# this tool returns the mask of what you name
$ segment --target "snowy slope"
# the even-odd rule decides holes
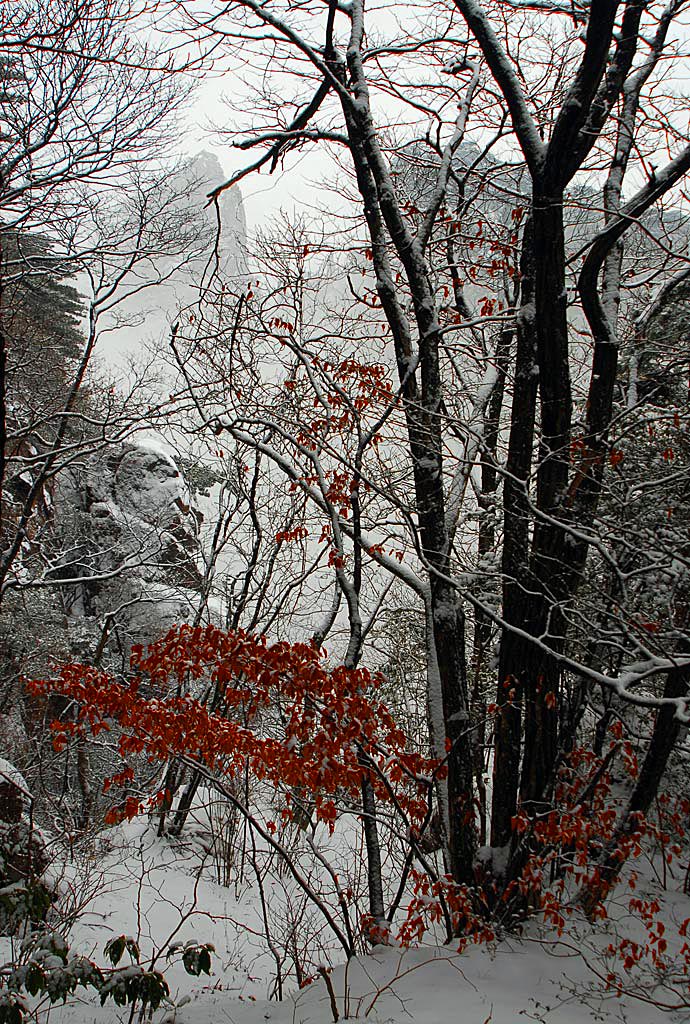
[[[608,934],[636,924],[618,911],[603,931],[595,932],[581,920],[573,919],[562,940],[539,940],[535,928],[523,938],[509,937],[489,947],[471,947],[459,956],[452,947],[429,945],[416,949],[380,948],[328,973],[328,986],[321,975],[300,991],[292,990],[281,1003],[266,998],[274,988],[275,964],[265,945],[257,887],[249,877],[226,888],[211,879],[215,869],[188,846],[171,846],[141,820],[105,832],[87,858],[63,865],[60,880],[63,909],[81,908],[71,931],[72,947],[103,963],[102,948],[113,934],[132,934],[140,944],[143,961],[165,970],[173,1002],[152,1015],[156,1024],[326,1024],[337,1019],[363,1020],[378,1024],[446,1024],[519,1024],[520,1020],[559,1024],[589,1024],[594,1021],[619,1021],[623,1024],[673,1023],[690,1020],[689,1011],[665,1012],[642,1000],[608,991],[591,968],[601,969],[594,951],[609,942]],[[89,994],[64,1006],[42,1007],[37,1019],[58,1024],[108,1024],[130,1020],[130,1010],[98,1006],[98,999]],[[215,944],[212,977],[190,978],[178,962],[166,963],[165,951],[171,942],[191,939]],[[669,925],[686,915],[688,901],[674,884],[666,895],[665,917]],[[265,895],[269,904],[284,899],[289,886],[275,878],[266,882]],[[660,888],[649,876],[646,886]],[[9,940],[1,940],[6,955]]]

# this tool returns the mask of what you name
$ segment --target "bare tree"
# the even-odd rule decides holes
[[[43,671],[41,659],[51,643],[55,654],[101,660],[109,636],[132,602],[114,598],[113,581],[130,577],[148,563],[151,574],[160,570],[172,537],[154,547],[140,532],[114,542],[113,531],[101,530],[95,546],[69,529],[63,493],[56,515],[57,485],[94,471],[94,461],[120,451],[136,431],[156,421],[151,392],[140,373],[114,379],[95,366],[104,339],[123,318],[128,301],[209,250],[212,240],[185,206],[194,187],[188,175],[182,186],[168,153],[176,113],[189,91],[174,53],[141,41],[152,37],[136,4],[104,0],[4,4],[0,16],[0,494],[0,599],[2,603],[4,714],[15,704],[23,671]],[[87,821],[92,793],[88,758],[81,748],[76,756]],[[110,588],[112,601],[93,602],[94,593]],[[77,606],[88,616],[75,626],[72,614]],[[39,635],[39,643],[28,642],[29,624]],[[37,617],[45,624],[45,637],[36,626]]]
[[[513,843],[511,821],[520,805],[532,814],[550,803],[558,766],[571,738],[570,680],[596,684],[635,704],[685,713],[685,692],[656,693],[655,678],[683,676],[687,662],[678,615],[654,646],[629,629],[617,640],[619,659],[602,665],[582,655],[582,630],[593,630],[597,614],[577,599],[593,551],[622,571],[608,542],[601,494],[617,462],[612,429],[618,427],[619,335],[637,262],[626,260],[625,238],[649,234],[649,215],[690,169],[675,98],[662,89],[663,72],[673,65],[682,0],[666,5],[597,1],[587,7],[502,3],[490,13],[472,0],[437,6],[431,19],[412,11],[404,30],[391,32],[384,16],[368,15],[363,3],[273,7],[242,0],[204,13],[178,2],[190,34],[210,46],[251,49],[260,84],[256,104],[244,118],[248,133],[237,145],[260,155],[212,194],[264,167],[272,170],[314,143],[345,155],[365,235],[354,233],[350,243],[372,266],[358,298],[377,309],[393,350],[398,379],[382,416],[391,425],[402,415],[411,486],[403,516],[420,562],[406,580],[429,606],[429,708],[440,708],[449,771],[447,824],[451,871],[457,883],[472,884],[476,844],[473,773],[475,761],[468,687],[466,607],[474,608],[474,648],[486,646],[492,623],[500,632],[491,842],[495,848]],[[503,480],[502,544],[498,608],[462,572],[468,519],[494,492]],[[476,220],[470,193],[487,188],[487,154],[493,147],[511,176],[490,175],[510,202],[503,238]],[[262,449],[309,498],[326,511],[323,493],[272,442],[242,428],[242,415],[217,416],[216,426]],[[317,406],[338,385],[332,371],[316,363],[309,342],[289,336],[284,344],[302,364]],[[683,270],[685,257],[674,237],[646,266],[660,278]],[[429,183],[415,202],[403,170],[419,153]],[[338,529],[387,567],[370,535],[356,531],[353,520],[341,517]],[[361,469],[355,451],[338,454],[359,489]],[[475,499],[473,465],[483,464],[484,480]],[[508,876],[520,870],[522,852],[515,846]],[[479,287],[491,270],[496,277],[490,296]],[[286,443],[274,414],[265,427]],[[530,51],[525,42],[542,32],[543,45]],[[462,154],[471,136],[476,158]],[[468,373],[468,352],[481,353]],[[484,534],[483,556],[493,542]]]
[[[0,56],[4,91],[0,99],[0,204],[3,230],[0,239],[0,451],[0,482],[22,475],[23,468],[6,464],[13,455],[34,461],[25,467],[32,481],[20,512],[12,514],[15,535],[4,544],[2,577],[3,584],[20,549],[27,523],[49,477],[53,477],[63,460],[74,456],[77,408],[96,340],[98,316],[109,302],[120,301],[123,276],[152,253],[153,231],[162,236],[166,202],[157,198],[162,182],[137,187],[132,169],[140,159],[150,159],[169,136],[171,115],[185,94],[173,63],[136,41],[133,6],[127,2],[113,4],[95,0],[66,0],[60,3],[22,3],[3,6]],[[13,300],[21,289],[26,294],[40,279],[45,303],[49,304],[48,283],[93,268],[99,282],[86,315],[86,337],[79,355],[73,350],[61,371],[61,395],[48,407],[35,400],[32,415],[16,422],[16,400],[7,390],[21,381],[21,346]],[[105,219],[108,190],[129,188],[138,211],[128,225],[110,222],[105,233],[96,222]],[[21,241],[28,231],[43,236],[40,248]],[[152,208],[158,203],[159,223],[153,228]],[[114,238],[116,226],[124,231],[124,237]]]

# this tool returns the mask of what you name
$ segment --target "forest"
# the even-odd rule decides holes
[[[239,1024],[359,1021],[481,1024],[687,1021],[690,1013],[690,119],[690,1],[680,0],[339,0],[16,0],[0,4],[0,1024]]]

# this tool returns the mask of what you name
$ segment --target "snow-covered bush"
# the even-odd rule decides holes
[[[11,934],[26,927],[27,922],[43,919],[50,903],[50,892],[42,877],[48,861],[44,838],[33,819],[33,798],[23,777],[10,762],[0,758],[0,934]]]
[[[0,977],[0,1024],[22,1024],[30,1011],[25,994],[31,997],[46,997],[50,1003],[65,1002],[80,988],[92,989],[103,1005],[110,1000],[118,1006],[138,1006],[142,1009],[156,1010],[169,997],[170,989],[162,971],[143,966],[138,942],[132,936],[122,935],[114,937],[105,944],[104,953],[112,965],[112,969],[102,969],[91,959],[71,952],[69,944],[62,934],[52,931],[32,933],[22,944],[20,962],[6,970]],[[171,945],[167,952],[168,958],[180,955],[185,971],[190,975],[210,974],[213,944],[191,941]],[[125,952],[129,958],[129,964],[119,966]]]

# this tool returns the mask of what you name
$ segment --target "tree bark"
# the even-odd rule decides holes
[[[517,344],[508,453],[503,490],[504,542],[502,556],[503,614],[508,626],[521,624],[522,607],[529,594],[527,581],[530,511],[528,496],[529,478],[532,463],[538,381],[534,329],[534,242],[531,218],[525,223],[520,267],[522,278],[520,307],[516,326]],[[516,812],[520,768],[523,673],[520,667],[526,653],[525,642],[508,628],[503,633],[500,646],[495,733],[491,841],[492,847],[502,847],[510,842],[512,832],[511,821]]]
[[[602,904],[615,884],[628,857],[627,842],[638,828],[640,816],[646,816],[656,796],[671,753],[677,741],[682,723],[676,716],[674,706],[665,705],[657,713],[655,723],[642,767],[625,811],[616,832],[604,851],[596,877],[585,887],[580,895],[580,902],[587,916],[593,920],[597,908]],[[690,687],[690,669],[686,666],[674,669],[667,674],[663,694],[663,698],[676,698],[686,696]],[[685,644],[682,653],[687,654],[690,650],[690,645]]]
[[[481,490],[478,500],[484,514],[479,522],[478,553],[480,567],[483,559],[493,551],[496,543],[495,518],[495,496],[498,488],[497,449],[501,414],[514,331],[507,328],[501,332],[496,349],[497,379],[490,398],[484,418],[483,441],[480,457],[481,469]],[[478,608],[475,612],[473,655],[473,670],[474,676],[471,700],[471,713],[476,726],[474,741],[475,782],[478,794],[479,812],[479,843],[485,846],[487,838],[487,827],[486,786],[484,781],[485,761],[485,752],[487,740],[487,711],[482,682],[482,676],[490,646],[493,626],[489,617]]]
[[[360,53],[361,28],[354,29],[347,55],[356,104],[342,103],[348,138],[371,241],[377,290],[393,336],[408,434],[421,548],[429,568],[431,617],[441,686],[448,752],[449,846],[452,877],[458,884],[473,884],[476,835],[474,824],[472,744],[470,735],[465,640],[465,618],[454,587],[450,582],[450,540],[446,525],[446,504],[443,482],[442,384],[439,353],[442,337],[435,300],[422,247],[410,231],[398,205],[387,165],[380,150],[368,103],[368,91]],[[388,256],[391,243],[399,258],[410,286],[419,357],[415,360],[411,328],[401,304]],[[333,72],[342,76],[344,70],[334,61]]]

